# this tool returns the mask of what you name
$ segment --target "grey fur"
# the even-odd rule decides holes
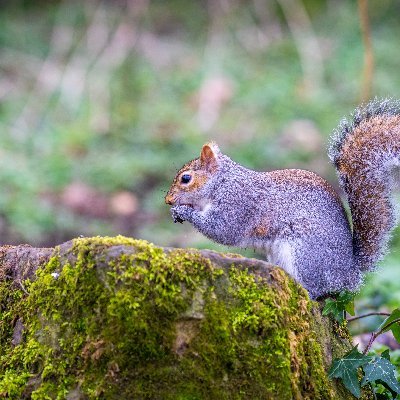
[[[344,290],[356,291],[362,282],[364,271],[371,269],[384,251],[390,229],[394,226],[394,221],[380,228],[378,238],[371,238],[363,232],[356,232],[353,237],[348,219],[338,196],[327,182],[312,172],[297,169],[266,172],[257,172],[243,167],[221,153],[215,145],[218,168],[207,172],[206,182],[192,190],[178,187],[178,177],[174,182],[167,197],[174,221],[187,221],[207,237],[221,244],[243,247],[252,247],[265,253],[270,261],[281,266],[305,287],[313,298]],[[350,122],[343,119],[334,133],[329,150],[329,155],[336,167],[343,160],[343,145],[363,123],[379,116],[396,116],[400,114],[400,101],[375,100],[365,106],[356,109]],[[372,148],[363,149],[362,167],[353,178],[357,181],[360,177],[368,179],[371,186],[378,179],[390,180],[380,164],[399,156],[390,154],[382,155],[382,149]],[[350,211],[355,212],[356,222],[362,221],[362,207],[373,207],[373,203],[359,205],[346,185],[349,177],[339,173],[339,177],[352,205],[358,205]],[[199,158],[187,164],[196,172],[196,168],[204,172]],[[380,241],[373,253],[367,251],[369,245],[376,240]],[[392,204],[381,203],[390,209],[388,215],[392,215]],[[376,193],[367,193],[365,197],[373,200]],[[388,192],[383,200],[389,195],[391,183],[387,183]],[[380,124],[372,127],[379,132]],[[364,243],[365,236],[370,243]]]
[[[189,222],[204,235],[221,244],[243,247],[252,247],[265,252],[270,261],[279,264],[295,277],[310,293],[314,299],[330,292],[336,292],[344,289],[355,290],[361,282],[361,275],[354,271],[354,264],[350,229],[343,207],[331,193],[325,189],[326,182],[311,172],[296,170],[286,170],[287,177],[283,180],[273,173],[263,173],[250,170],[239,165],[223,155],[219,160],[220,168],[196,195],[208,201],[211,205],[205,212],[186,205],[175,205],[171,210],[173,216]],[[281,248],[286,246],[292,251],[291,259],[282,261]],[[265,225],[266,231],[264,235],[254,235],[255,230]]]

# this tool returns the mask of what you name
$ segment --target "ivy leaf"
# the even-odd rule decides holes
[[[351,292],[346,291],[339,294],[339,301],[345,305],[345,311],[351,315],[354,316],[355,314],[354,303],[355,293],[351,293]]]
[[[330,369],[329,374],[329,378],[338,378],[342,379],[344,385],[355,397],[359,398],[361,395],[361,389],[360,384],[358,378],[358,368],[368,363],[372,360],[372,357],[364,355],[357,350],[357,345],[351,351],[347,353],[343,358],[334,360]]]
[[[362,386],[370,382],[378,381],[378,380],[383,382],[394,392],[400,395],[400,385],[395,376],[395,372],[396,368],[390,361],[385,358],[377,356],[373,358],[370,362],[363,367],[365,375],[361,383]]]
[[[344,312],[347,311],[350,315],[354,315],[354,300],[355,294],[347,291],[345,291],[340,293],[336,299],[327,299],[322,313],[325,316],[331,314],[339,323],[343,322],[344,318]]]
[[[386,383],[380,380],[375,381],[375,384],[379,384],[383,386],[386,390],[386,391],[381,394],[386,394],[386,399],[396,399],[397,393],[390,388]],[[391,395],[391,397],[389,397],[389,392]]]
[[[387,399],[395,399],[397,395],[397,393],[390,388],[386,383],[380,380],[376,380],[375,384],[379,384],[383,386],[387,391],[384,392],[380,394],[376,392],[377,398],[378,400]],[[390,353],[389,349],[387,349],[381,353],[381,357],[386,359],[386,360],[390,361]],[[389,394],[389,392],[391,394],[391,398]]]
[[[400,322],[392,325],[387,328],[385,328],[389,323],[395,320],[400,318],[400,308],[396,308],[396,309],[392,311],[391,315],[386,318],[382,323],[378,329],[383,331],[381,332],[387,332],[385,331],[391,330],[396,340],[400,343]]]
[[[344,319],[344,310],[339,308],[336,301],[332,299],[327,299],[325,303],[325,305],[322,312],[322,315],[326,316],[330,314],[332,315],[334,319],[338,321],[340,324]]]
[[[387,349],[381,353],[381,357],[387,359],[389,362],[390,360],[390,351],[391,350]]]

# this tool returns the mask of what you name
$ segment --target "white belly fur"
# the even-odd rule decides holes
[[[269,262],[282,268],[295,279],[298,279],[297,272],[294,263],[294,254],[293,243],[287,240],[281,239],[275,239],[277,240],[260,243],[252,243],[251,246],[260,251],[266,254],[267,259]]]

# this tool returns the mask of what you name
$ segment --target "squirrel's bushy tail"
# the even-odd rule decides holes
[[[359,268],[364,271],[373,269],[376,264],[385,252],[390,234],[396,223],[396,208],[392,201],[392,189],[400,175],[395,175],[400,165],[400,102],[388,99],[382,100],[375,100],[356,109],[351,120],[342,120],[332,138],[328,153],[338,172],[340,183],[347,196],[352,216],[354,254]]]

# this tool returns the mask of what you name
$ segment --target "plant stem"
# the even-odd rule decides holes
[[[390,322],[379,330],[379,331],[372,333],[368,344],[363,353],[365,355],[368,353],[373,343],[377,337],[385,331],[392,325],[396,323],[400,323],[400,318],[398,318]]]
[[[359,319],[374,315],[390,316],[390,313],[384,312],[372,312],[370,313],[364,314],[359,316],[351,317],[347,319],[347,322],[351,322],[356,320]]]

